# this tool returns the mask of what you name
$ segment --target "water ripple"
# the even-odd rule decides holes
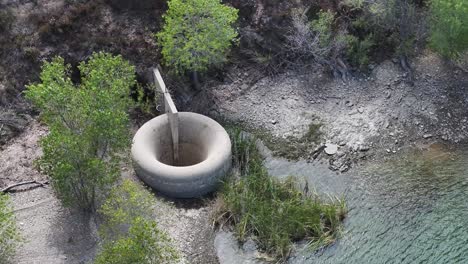
[[[267,159],[265,164],[272,174],[281,177],[294,175],[305,178],[321,192],[336,194],[344,194],[349,208],[349,213],[344,225],[345,231],[342,238],[334,245],[319,253],[305,251],[290,259],[290,263],[328,263],[332,264],[345,263],[422,263],[468,263],[468,147],[464,147],[456,151],[452,151],[440,146],[422,151],[414,151],[384,163],[370,164],[360,171],[344,175],[338,175],[329,171],[325,165],[313,165],[302,161],[294,163],[279,159]]]

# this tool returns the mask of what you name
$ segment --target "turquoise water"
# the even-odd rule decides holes
[[[345,221],[343,235],[337,243],[319,252],[302,251],[296,256],[290,259],[289,263],[445,263],[468,263],[468,145],[453,151],[443,146],[435,145],[426,149],[414,151],[396,156],[385,162],[371,163],[346,174],[336,174],[328,170],[326,165],[309,164],[303,161],[297,162],[290,162],[280,159],[267,159],[265,163],[271,174],[280,177],[294,175],[305,178],[316,187],[317,191],[344,196],[348,206],[349,212]]]

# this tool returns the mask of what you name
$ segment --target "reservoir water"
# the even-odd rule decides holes
[[[271,174],[281,178],[292,175],[304,178],[321,193],[328,193],[332,195],[343,196],[346,201],[349,211],[343,226],[343,236],[334,244],[317,252],[303,250],[290,259],[289,263],[328,263],[332,264],[347,263],[438,263],[442,264],[453,263],[468,263],[468,145],[454,149],[440,145],[433,145],[427,148],[409,151],[403,154],[396,154],[386,161],[376,163],[371,162],[344,174],[337,174],[329,170],[326,164],[312,164],[304,161],[292,162],[267,156],[265,164]]]

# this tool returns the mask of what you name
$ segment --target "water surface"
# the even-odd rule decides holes
[[[344,227],[344,234],[337,243],[318,253],[306,251],[291,259],[290,263],[424,263],[468,263],[468,146],[459,147],[455,150],[439,145],[434,145],[426,149],[410,151],[404,154],[399,154],[385,162],[370,163],[346,174],[336,174],[328,170],[326,164],[310,164],[304,161],[294,162],[268,157],[265,163],[271,174],[280,177],[294,175],[305,178],[320,192],[343,195],[347,203],[349,211]]]

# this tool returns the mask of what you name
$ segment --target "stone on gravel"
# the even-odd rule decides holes
[[[431,134],[425,134],[424,133],[423,138],[426,139],[433,137],[433,135]]]
[[[370,147],[366,145],[361,145],[359,148],[359,150],[364,152],[370,150]]]
[[[331,155],[335,155],[338,150],[338,146],[335,144],[327,143],[324,150],[326,154]]]

